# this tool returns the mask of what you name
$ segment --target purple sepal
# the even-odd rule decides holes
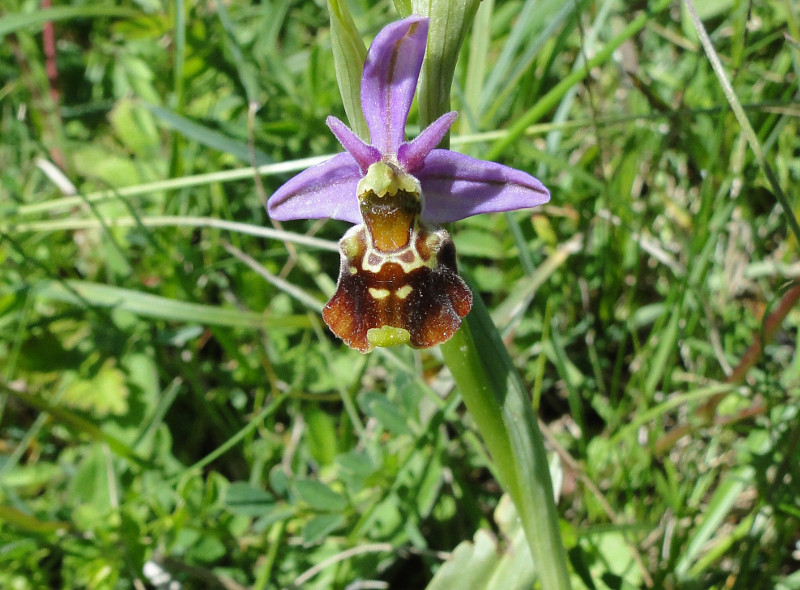
[[[381,155],[377,149],[370,145],[366,144],[340,120],[333,116],[329,116],[326,120],[327,125],[345,149],[354,159],[357,163],[363,174],[365,174],[371,164],[380,161]]]
[[[298,219],[332,218],[356,224],[362,221],[356,196],[357,184],[363,175],[352,156],[346,152],[337,155],[296,175],[278,189],[268,200],[267,207],[270,217],[280,221]]]
[[[453,111],[443,115],[422,131],[419,136],[409,143],[405,143],[400,146],[397,153],[398,157],[398,162],[403,166],[406,171],[412,174],[422,168],[425,162],[425,158],[441,141],[452,125],[457,116],[457,112]]]
[[[524,172],[496,163],[480,160],[448,150],[435,149],[426,157],[424,168],[415,173],[421,184],[425,205],[422,216],[424,220],[434,223],[453,222],[476,214],[507,211],[538,206],[550,200],[549,192],[539,180]]]
[[[428,31],[428,18],[412,16],[387,26],[380,31],[369,48],[364,67],[361,88],[362,109],[371,135],[371,145],[378,149],[381,154],[395,154],[405,139],[405,126],[415,91],[425,51]]]

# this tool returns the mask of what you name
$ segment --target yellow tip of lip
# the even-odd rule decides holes
[[[379,328],[372,328],[367,331],[367,339],[371,346],[386,347],[407,344],[410,340],[410,334],[408,330],[386,325]]]

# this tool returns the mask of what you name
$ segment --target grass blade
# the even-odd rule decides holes
[[[217,307],[209,305],[185,302],[133,290],[96,283],[72,280],[66,283],[88,302],[99,307],[111,307],[124,310],[146,318],[232,327],[255,329],[270,327],[299,328],[307,327],[311,324],[305,316],[282,316],[274,318],[255,313]],[[45,282],[37,285],[36,292],[38,296],[77,305],[83,304],[76,296],[59,283],[53,282]]]
[[[112,6],[81,6],[77,7],[58,7],[47,10],[40,10],[26,14],[18,14],[4,15],[0,21],[0,41],[7,35],[25,28],[40,26],[46,22],[52,22],[64,20],[83,18],[106,17],[128,18],[138,16],[138,12],[128,9]]]
[[[796,241],[796,245],[800,245],[800,225],[789,201],[771,167],[766,159],[756,134],[743,108],[726,76],[718,55],[699,16],[695,7],[691,0],[685,0],[687,8],[715,74],[732,109],[741,127],[747,141],[776,196]]]

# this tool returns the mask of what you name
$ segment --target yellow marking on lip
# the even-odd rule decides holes
[[[413,288],[409,285],[404,285],[398,289],[397,289],[395,293],[397,297],[401,299],[405,299],[413,292]]]
[[[349,260],[356,258],[367,244],[367,232],[365,232],[363,226],[356,225],[349,229],[339,241],[340,252]]]
[[[349,273],[352,275],[354,275],[358,273],[358,271],[357,267],[353,266],[349,266],[348,269]]]
[[[375,299],[384,299],[390,296],[390,292],[388,289],[378,288],[369,287],[368,290],[369,294]]]

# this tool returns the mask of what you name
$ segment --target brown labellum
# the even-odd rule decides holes
[[[372,190],[361,196],[361,210],[365,223],[351,228],[340,241],[341,264],[337,292],[323,309],[323,318],[332,331],[349,346],[365,353],[376,347],[407,343],[416,348],[426,348],[446,341],[456,332],[472,305],[472,294],[457,273],[454,244],[445,229],[429,227],[419,220],[420,206],[419,196],[400,189],[394,194],[376,195]]]

